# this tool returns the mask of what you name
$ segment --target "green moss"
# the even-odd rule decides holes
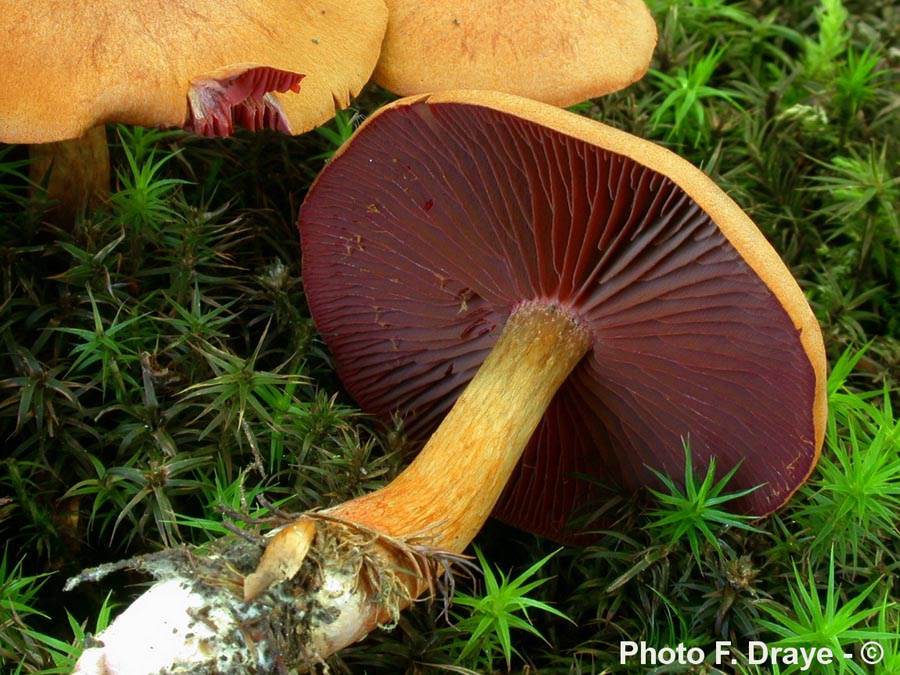
[[[169,132],[120,129],[112,153],[116,183],[110,204],[62,231],[45,220],[42,199],[30,197],[25,149],[0,147],[0,526],[6,545],[7,597],[31,609],[15,615],[15,635],[0,652],[0,668],[12,672],[64,672],[73,655],[62,646],[77,640],[108,605],[105,590],[89,585],[63,594],[63,580],[86,567],[156,551],[166,544],[202,544],[221,532],[220,504],[264,517],[269,511],[254,500],[260,494],[292,512],[327,506],[387,483],[405,461],[402,427],[387,428],[360,414],[344,392],[305,305],[295,218],[303,193],[353,123],[344,115],[323,132],[290,139],[267,133],[212,141]],[[668,146],[712,175],[756,221],[803,286],[823,329],[832,367],[855,355],[831,394],[833,410],[821,467],[785,510],[746,529],[713,526],[691,545],[653,527],[651,495],[605,507],[617,512],[617,526],[590,545],[561,551],[541,571],[551,580],[532,591],[536,599],[563,610],[575,626],[544,612],[530,618],[547,643],[526,634],[516,637],[511,669],[533,668],[542,673],[635,672],[617,659],[621,639],[644,640],[657,647],[731,640],[738,655],[748,639],[775,640],[783,634],[760,624],[762,603],[794,621],[802,610],[793,600],[827,587],[833,549],[833,602],[846,605],[876,584],[859,603],[860,628],[896,631],[900,541],[895,525],[898,441],[894,416],[900,373],[900,240],[896,212],[900,183],[900,117],[897,113],[897,3],[820,0],[750,3],[715,0],[652,0],[661,37],[650,76],[621,92],[578,106],[578,111]],[[439,610],[423,603],[396,617],[396,630],[378,633],[328,662],[332,673],[457,671],[474,663],[456,663]],[[512,572],[526,570],[553,550],[551,544],[491,524],[476,541],[492,564]],[[390,95],[371,86],[353,104],[361,117],[380,106]],[[771,673],[771,666],[740,665],[739,672]],[[462,577],[455,582],[473,597],[482,591]],[[130,591],[120,591],[111,602],[126,603]]]

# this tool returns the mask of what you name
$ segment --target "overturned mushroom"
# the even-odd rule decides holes
[[[689,436],[696,465],[705,467],[713,457],[723,473],[739,463],[734,488],[759,487],[740,502],[747,514],[766,515],[788,500],[812,470],[822,444],[826,412],[824,351],[819,329],[798,285],[749,218],[700,171],[658,146],[556,108],[500,93],[452,92],[400,100],[371,117],[321,174],[300,210],[305,282],[312,311],[347,387],[366,409],[382,415],[403,414],[412,438],[428,441],[400,476],[383,489],[319,513],[307,514],[276,532],[264,552],[232,566],[244,580],[230,591],[231,605],[244,613],[237,624],[254,626],[251,655],[275,644],[249,609],[293,602],[291,633],[304,643],[288,667],[309,665],[396,618],[396,611],[430,588],[493,512],[517,526],[564,541],[578,536],[566,528],[577,507],[609,498],[599,481],[630,491],[654,480],[653,469],[679,476],[683,461],[682,439]],[[79,672],[118,672],[111,644],[85,653],[84,663],[104,663]]]
[[[45,159],[35,167],[37,181],[51,168],[48,190],[70,214],[108,192],[109,170],[103,125],[112,122],[143,126],[182,127],[201,135],[230,135],[236,123],[254,130],[268,128],[295,135],[330,120],[336,107],[345,107],[367,80],[377,59],[386,23],[386,11],[382,0],[362,0],[358,2],[263,0],[249,2],[194,0],[179,3],[109,2],[72,3],[60,0],[26,3],[3,1],[0,19],[3,37],[0,76],[0,142],[38,144],[32,155]]]
[[[385,0],[390,14],[383,46],[373,77],[376,83],[398,94],[409,95],[448,89],[480,89],[506,92],[561,106],[567,106],[626,87],[641,78],[647,70],[658,37],[655,22],[643,0],[522,0],[506,3],[478,0],[450,3],[421,0]]]
[[[513,408],[548,403],[512,453],[525,452],[494,512],[510,523],[555,539],[567,539],[566,525],[577,507],[609,498],[601,483],[632,491],[654,481],[652,469],[679,476],[683,460],[682,439],[688,439],[701,468],[714,456],[723,473],[742,462],[734,488],[760,487],[739,502],[747,513],[764,516],[783,504],[811,472],[823,439],[825,415],[824,352],[820,330],[799,286],[751,220],[698,169],[656,145],[583,118],[510,96],[468,92],[406,99],[375,115],[319,178],[300,212],[305,283],[313,316],[335,359],[343,383],[365,410],[387,417],[400,412],[411,437],[423,441],[437,428],[422,454],[436,446],[435,438],[450,436],[445,456],[414,461],[431,466],[405,484],[338,506],[340,516],[397,534],[491,509],[496,498],[475,480],[507,481],[471,468],[484,461],[497,462],[502,442],[487,435],[518,433],[527,424]],[[512,372],[493,376],[494,353],[513,341],[522,342],[508,358]],[[470,389],[481,380],[495,381],[496,390],[469,410]],[[457,501],[457,494],[491,503],[477,510]],[[533,367],[527,354],[551,343]],[[468,430],[456,424],[483,417]]]

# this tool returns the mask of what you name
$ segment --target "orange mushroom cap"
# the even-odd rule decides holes
[[[511,93],[563,107],[626,87],[641,78],[647,70],[657,39],[657,29],[648,9],[641,0],[549,0],[529,0],[501,3],[486,0],[448,3],[388,0],[389,20],[381,55],[373,75],[374,82],[402,96],[451,89],[481,89]]]
[[[351,3],[328,0],[188,0],[176,3],[122,1],[70,2],[62,0],[27,2],[0,0],[0,31],[4,35],[0,90],[0,140],[5,142],[40,143],[79,137],[92,127],[110,121],[144,126],[185,127],[211,136],[230,133],[233,120],[254,128],[272,127],[293,135],[330,120],[336,107],[346,106],[368,79],[378,56],[387,18],[383,0],[355,0]]]

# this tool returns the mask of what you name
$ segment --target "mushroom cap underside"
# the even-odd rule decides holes
[[[451,3],[386,0],[390,16],[381,55],[372,78],[381,86],[402,95],[453,89],[478,89],[507,92],[564,107],[626,87],[642,77],[649,65],[657,40],[656,24],[643,0],[596,0],[582,1],[560,0],[499,3],[486,0]]]
[[[295,135],[325,122],[365,85],[377,60],[388,16],[382,0],[359,0],[355,2],[292,0],[192,0],[176,3],[98,1],[78,3],[50,0],[34,3],[1,0],[0,21],[4,37],[0,75],[0,141],[15,143],[41,143],[78,137],[95,125],[112,122],[147,126],[178,127],[190,124],[189,96],[195,86],[219,80],[226,88],[236,81],[260,100],[262,92],[252,90],[268,85],[267,112],[250,108],[249,116],[275,113],[285,121],[283,130]]]
[[[553,304],[574,313],[593,333],[593,348],[561,387],[527,448],[494,513],[514,525],[563,541],[571,537],[564,530],[575,512],[657,481],[652,470],[683,477],[683,442],[689,442],[695,466],[702,471],[715,456],[720,475],[741,463],[731,487],[737,490],[761,486],[737,502],[742,511],[763,516],[784,503],[810,474],[822,445],[826,414],[824,349],[819,326],[792,276],[751,220],[701,171],[659,146],[585,118],[513,96],[480,92],[452,92],[400,100],[370,118],[318,178],[300,212],[305,286],[315,321],[335,358],[342,381],[364,410],[386,417],[400,412],[411,439],[420,444],[443,418],[492,347],[508,316],[523,303]]]

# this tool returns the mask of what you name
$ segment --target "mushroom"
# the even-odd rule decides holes
[[[400,610],[426,591],[439,591],[441,577],[492,513],[526,530],[564,541],[578,540],[567,527],[576,508],[610,498],[599,481],[632,491],[657,479],[652,469],[677,477],[683,470],[682,440],[689,437],[695,465],[705,469],[714,458],[723,473],[739,464],[733,488],[758,487],[739,503],[746,513],[763,516],[785,503],[811,472],[822,446],[826,413],[824,345],[815,317],[791,274],[748,216],[701,171],[657,145],[552,106],[501,93],[457,91],[398,100],[369,117],[317,178],[299,211],[305,286],[311,309],[346,387],[370,413],[403,416],[410,439],[425,444],[399,477],[381,489],[322,511],[309,512],[272,530],[264,551],[232,545],[222,572],[208,567],[224,556],[225,543],[172,573],[161,574],[141,612],[161,612],[184,630],[165,634],[179,646],[166,652],[196,656],[198,634],[208,658],[244,664],[262,659],[303,670],[382,625],[394,623]],[[120,664],[141,663],[129,641],[101,634],[102,647],[85,651],[78,673],[119,672]],[[137,627],[141,616],[129,608],[117,622]],[[163,654],[164,644],[139,647]]]
[[[641,78],[647,70],[657,39],[656,26],[643,0],[554,0],[549,2],[539,0],[499,3],[486,0],[450,3],[403,0],[386,0],[389,12],[387,31],[373,81],[402,96],[449,89],[482,89],[512,93],[560,106],[567,106],[626,87]]]
[[[826,413],[824,346],[818,324],[794,278],[750,219],[703,172],[661,147],[580,116],[505,94],[453,92],[401,100],[373,115],[317,179],[300,212],[304,281],[314,321],[334,356],[341,380],[363,409],[387,418],[399,413],[413,442],[431,438],[404,474],[383,490],[334,508],[341,517],[396,536],[446,523],[435,536],[438,544],[458,551],[491,511],[512,524],[555,539],[567,539],[566,527],[578,505],[603,503],[611,494],[604,484],[629,492],[654,482],[654,469],[675,476],[683,472],[682,440],[687,440],[701,468],[714,456],[722,473],[740,464],[734,488],[760,487],[739,501],[742,511],[762,517],[784,504],[812,471],[822,444]]]
[[[630,492],[657,482],[654,470],[674,476],[683,474],[683,440],[689,440],[695,464],[705,470],[714,457],[721,473],[741,464],[733,480],[735,491],[758,487],[737,502],[742,512],[762,517],[784,504],[812,472],[823,443],[826,415],[824,344],[816,319],[792,275],[748,216],[699,169],[659,146],[591,120],[543,104],[500,93],[462,91],[413,97],[396,102],[370,117],[319,176],[299,212],[305,288],[315,322],[334,357],[341,380],[364,410],[386,417],[400,415],[413,442],[429,438],[411,464],[387,487],[327,510],[332,517],[400,538],[428,532],[433,545],[461,552],[491,513],[518,527],[565,542],[580,536],[566,528],[579,507],[603,504],[614,492]]]
[[[208,137],[230,135],[236,122],[253,130],[268,128],[295,135],[327,121],[363,87],[376,63],[387,19],[383,0],[362,0],[352,3],[329,0],[254,0],[250,2],[194,0],[173,4],[135,1],[74,3],[60,0],[26,3],[4,0],[0,4],[0,26],[4,35],[2,60],[6,65],[0,72],[0,142],[40,144],[32,155],[47,158],[34,169],[43,173],[53,164],[48,189],[70,214],[103,197],[109,190],[109,164],[103,125],[112,122],[143,126],[180,127]]]

